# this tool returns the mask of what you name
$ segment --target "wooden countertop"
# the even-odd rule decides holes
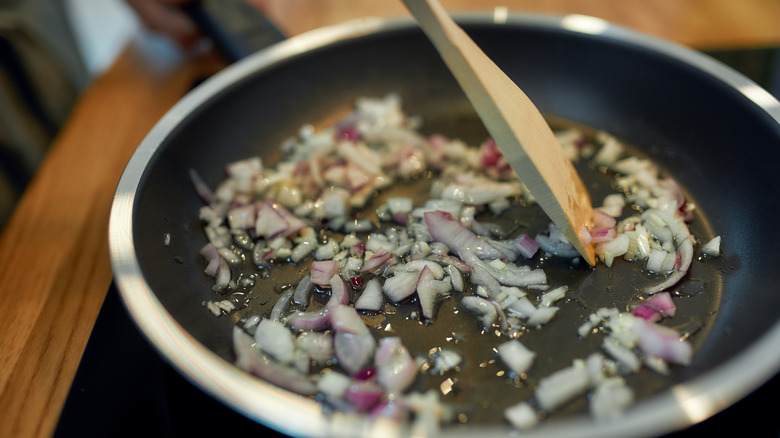
[[[150,128],[190,87],[194,80],[220,69],[224,64],[213,56],[159,56],[142,34],[128,46],[111,68],[94,81],[80,99],[0,238],[0,288],[0,437],[52,436],[90,333],[112,278],[107,246],[107,222],[114,189],[127,160]],[[649,34],[696,48],[780,47],[780,3],[775,0],[589,0],[517,0],[513,1],[441,0],[450,11],[485,10],[504,5],[511,11],[561,14],[576,13],[596,16]],[[288,35],[362,16],[398,16],[407,14],[399,1],[359,0],[247,0],[259,4]]]

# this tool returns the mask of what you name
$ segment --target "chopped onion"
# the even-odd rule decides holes
[[[639,339],[639,347],[647,356],[665,359],[671,362],[684,365],[690,364],[692,356],[692,345],[686,340],[682,340],[680,336],[675,330],[653,323],[645,321],[640,319],[635,326]]]
[[[407,389],[414,381],[417,375],[417,367],[410,353],[402,343],[400,337],[388,337],[380,340],[375,359],[377,374],[377,381],[390,393],[400,393]]]
[[[527,349],[519,340],[514,339],[498,345],[497,349],[499,355],[502,360],[511,370],[519,375],[525,373],[530,367],[537,354]]]
[[[338,262],[333,260],[327,260],[325,261],[313,261],[311,268],[311,274],[310,278],[312,283],[322,287],[329,287],[331,278],[338,273]]]
[[[720,236],[716,236],[708,242],[701,247],[701,253],[708,256],[715,257],[720,256],[720,246],[721,238]]]
[[[661,292],[652,296],[634,307],[632,311],[633,315],[652,322],[656,322],[665,317],[670,317],[674,316],[676,312],[676,308],[672,300],[671,295],[667,292]]]
[[[522,402],[509,407],[505,410],[504,415],[505,419],[514,427],[520,430],[525,430],[530,429],[536,426],[539,420],[538,419],[537,414],[531,406],[531,405],[526,402]]]
[[[589,385],[589,376],[587,370],[583,364],[576,362],[572,366],[565,368],[539,380],[539,383],[534,396],[543,410],[552,411],[561,406],[575,397],[585,392]]]
[[[268,319],[263,319],[258,325],[255,332],[255,340],[260,348],[265,352],[283,364],[288,364],[292,362],[294,358],[295,348],[295,340],[291,332],[285,325],[280,322]]]
[[[448,213],[443,211],[432,211],[424,214],[424,219],[433,239],[446,244],[453,252],[460,253],[464,250],[474,252],[477,256],[487,258],[505,258],[504,254],[491,246],[483,240],[478,237],[470,230],[462,225]]]
[[[357,310],[361,310],[377,312],[382,308],[383,303],[382,286],[377,278],[373,278],[367,282],[366,286],[355,303],[355,307]]]

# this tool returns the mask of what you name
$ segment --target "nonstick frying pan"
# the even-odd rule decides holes
[[[601,424],[577,412],[552,418],[530,436],[656,435],[678,429],[712,416],[753,390],[780,370],[780,294],[776,293],[780,258],[772,232],[780,206],[780,186],[774,165],[780,160],[780,104],[770,94],[736,72],[700,54],[587,17],[575,16],[556,17],[515,15],[496,23],[492,15],[472,14],[457,19],[478,44],[520,86],[546,115],[614,134],[658,162],[665,171],[674,176],[701,212],[693,225],[701,236],[722,235],[724,256],[708,263],[698,263],[686,280],[705,290],[683,300],[680,313],[698,318],[703,326],[693,338],[696,351],[691,366],[675,369],[667,379],[644,377],[633,382],[641,398],[620,420]],[[278,145],[305,124],[322,122],[349,107],[357,97],[399,93],[407,112],[422,117],[425,129],[466,138],[472,145],[485,135],[461,91],[427,40],[411,20],[364,19],[294,37],[232,65],[188,94],[151,130],[130,161],[117,188],[110,221],[110,248],[116,283],[133,319],[162,355],[196,385],[246,416],[291,435],[336,436],[405,433],[386,424],[325,415],[317,402],[294,395],[246,375],[232,365],[231,330],[238,316],[214,318],[202,306],[213,294],[197,253],[206,241],[196,214],[202,203],[191,186],[187,171],[194,168],[211,185],[223,179],[225,163],[259,154],[273,162]],[[568,270],[582,305],[625,305],[624,297],[608,295],[630,280],[628,270]],[[506,436],[510,428],[501,422],[474,422],[443,430],[448,435]],[[575,340],[560,339],[560,349],[575,348]]]

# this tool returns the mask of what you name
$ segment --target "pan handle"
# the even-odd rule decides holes
[[[180,6],[204,35],[212,41],[217,51],[230,63],[237,61],[256,51],[280,41],[286,39],[286,35],[262,13],[244,0],[192,0],[184,3]]]

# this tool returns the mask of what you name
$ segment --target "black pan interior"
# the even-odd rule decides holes
[[[724,256],[711,267],[717,274],[708,278],[712,295],[703,301],[712,314],[692,365],[673,376],[679,382],[706,371],[736,355],[777,321],[780,295],[775,292],[779,258],[771,232],[780,208],[775,165],[779,160],[780,126],[739,92],[676,59],[620,41],[539,26],[464,24],[466,31],[529,96],[544,113],[609,132],[639,148],[674,176],[706,215],[698,220],[705,235],[722,235]],[[224,163],[258,154],[271,161],[278,145],[306,123],[317,123],[352,105],[356,97],[399,93],[408,113],[422,116],[427,126],[474,143],[484,138],[484,131],[473,129],[476,117],[455,82],[421,32],[411,27],[343,41],[275,64],[228,87],[192,113],[165,139],[146,169],[136,200],[133,231],[139,262],[146,279],[166,309],[195,338],[227,360],[232,360],[230,333],[233,319],[209,317],[201,303],[214,297],[197,253],[206,241],[195,213],[202,204],[192,188],[187,173],[193,167],[213,186],[224,177]],[[163,245],[164,234],[171,234],[170,246]]]

